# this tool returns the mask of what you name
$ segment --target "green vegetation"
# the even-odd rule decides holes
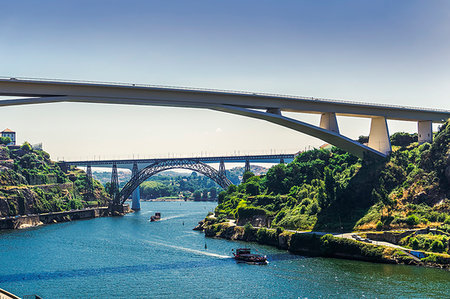
[[[448,121],[441,127],[432,144],[427,143],[420,145],[416,142],[418,136],[405,133],[397,133],[391,137],[394,149],[390,156],[383,160],[359,159],[334,147],[330,151],[317,149],[301,153],[288,165],[281,164],[271,167],[266,175],[256,176],[251,173],[244,174],[245,180],[238,186],[231,186],[218,196],[218,205],[215,211],[216,216],[222,216],[230,218],[248,218],[256,214],[273,219],[272,226],[289,229],[306,230],[310,229],[332,231],[363,229],[373,229],[382,230],[396,228],[424,227],[430,225],[439,226],[450,224],[450,125]],[[436,243],[433,248],[439,251],[440,244]]]
[[[10,143],[11,141],[12,140],[8,137],[0,137],[0,144],[6,145]]]
[[[58,164],[50,160],[49,154],[40,150],[33,150],[29,143],[26,142],[18,149],[11,150],[6,147],[0,147],[0,216],[9,216],[50,212],[70,210],[96,206],[103,206],[107,205],[109,198],[101,184],[97,180],[92,182],[93,187],[88,189],[86,175],[83,171],[75,169],[70,171],[67,176],[61,169]]]
[[[450,237],[444,235],[426,234],[422,234],[418,235],[409,236],[404,238],[400,241],[400,245],[416,250],[430,251],[440,253],[444,252],[450,239]]]
[[[329,234],[321,236],[313,233],[296,233],[285,231],[281,228],[274,229],[266,228],[254,228],[248,222],[244,227],[236,226],[232,226],[228,223],[220,223],[215,219],[208,218],[204,220],[206,225],[205,231],[205,235],[211,237],[220,237],[234,240],[255,241],[261,244],[276,246],[283,249],[287,249],[292,252],[315,256],[321,256],[347,258],[376,262],[394,263],[417,264],[417,262],[405,253],[398,249],[361,242],[349,239],[333,237]],[[433,254],[433,256],[423,262],[430,263],[435,263],[450,264],[450,259],[449,255]]]

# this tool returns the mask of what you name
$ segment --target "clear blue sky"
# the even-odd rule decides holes
[[[37,77],[142,83],[264,92],[449,109],[450,81],[450,1],[336,1],[332,0],[314,1],[213,1],[93,1],[43,1],[3,1],[0,11],[0,75],[15,77]],[[1,108],[0,129],[8,127],[17,131],[19,141],[42,142],[54,159],[99,158],[122,158],[136,156],[186,155],[203,152],[222,154],[278,151],[292,152],[309,146],[320,146],[323,142],[294,131],[264,122],[206,110],[81,104],[48,104],[43,105]],[[343,118],[339,119],[342,133],[353,138],[369,132],[369,120]],[[399,130],[416,131],[416,123],[390,122],[391,133]],[[318,124],[318,116],[288,115]]]

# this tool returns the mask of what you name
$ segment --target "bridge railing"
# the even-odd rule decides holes
[[[434,108],[411,107],[399,105],[376,103],[372,102],[370,103],[359,101],[352,101],[348,100],[310,97],[271,93],[257,92],[239,91],[220,89],[201,88],[191,87],[185,87],[166,85],[147,84],[137,83],[110,82],[102,81],[80,80],[58,79],[41,78],[21,77],[14,77],[0,76],[0,79],[9,80],[21,80],[25,81],[48,82],[83,84],[90,84],[132,87],[139,87],[163,89],[173,89],[183,91],[190,91],[194,92],[198,91],[216,93],[224,93],[236,95],[256,96],[263,97],[271,97],[302,100],[316,102],[333,103],[337,104],[356,105],[362,105],[370,107],[391,108],[414,110],[420,111],[425,110],[446,113],[450,113],[450,110]]]

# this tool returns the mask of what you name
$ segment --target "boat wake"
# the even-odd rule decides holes
[[[179,246],[172,245],[164,243],[157,242],[145,240],[143,240],[143,242],[159,246],[162,246],[174,249],[192,253],[200,255],[204,255],[219,258],[224,259],[233,258],[230,256],[217,254],[215,253],[198,250]]]

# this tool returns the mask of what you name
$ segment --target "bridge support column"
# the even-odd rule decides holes
[[[140,210],[140,188],[139,186],[133,191],[132,196],[132,210]],[[136,176],[137,175],[139,171],[137,163],[135,162],[133,165],[132,173],[132,177]]]
[[[433,139],[432,126],[432,121],[418,121],[418,140],[419,144],[422,144],[426,142],[430,142],[431,143]]]
[[[371,121],[371,125],[369,137],[368,147],[378,151],[386,155],[388,155],[391,151],[391,146],[387,122],[385,117],[373,117]]]
[[[284,164],[285,163],[283,158],[280,159],[280,164]]]
[[[282,115],[281,110],[280,108],[269,108],[265,111],[268,113],[279,115],[281,116]]]
[[[226,177],[226,173],[225,164],[223,160],[221,160],[219,166],[219,175],[220,175],[224,177]]]
[[[91,165],[89,164],[88,163],[86,170],[86,190],[88,193],[92,193],[93,191],[93,181]]]
[[[117,205],[119,204],[118,201],[119,185],[117,168],[117,164],[115,163],[113,163],[112,170],[111,181],[110,192],[111,196],[113,199],[113,204]]]
[[[245,167],[244,172],[250,172],[250,163],[248,159],[245,161]]]
[[[322,113],[320,121],[320,127],[327,130],[334,132],[339,134],[339,129],[336,117],[336,114],[332,112],[328,112],[326,113]]]

